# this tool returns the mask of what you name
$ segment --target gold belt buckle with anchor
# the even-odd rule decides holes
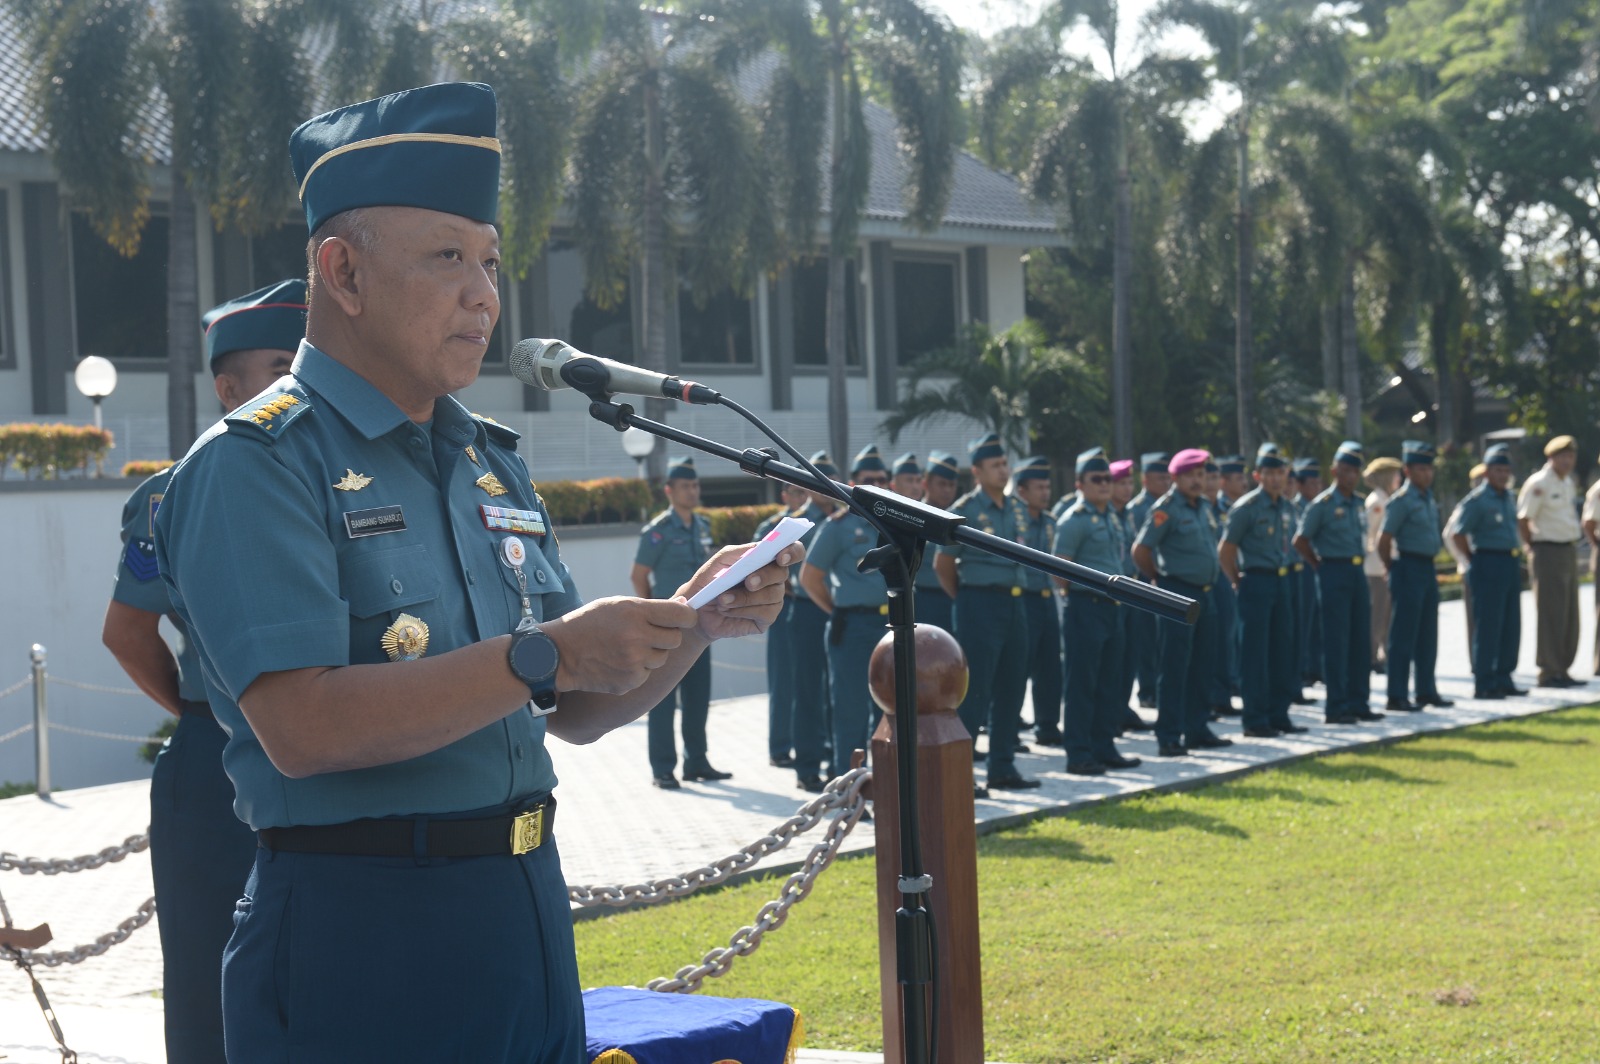
[[[525,854],[535,849],[541,844],[544,819],[544,809],[542,805],[534,809],[520,814],[513,818],[510,835],[510,850],[513,855]]]

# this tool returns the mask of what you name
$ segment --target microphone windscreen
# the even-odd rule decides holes
[[[527,338],[515,344],[508,358],[508,370],[513,377],[528,385],[551,391],[569,387],[559,374],[559,356],[567,346],[563,341],[551,339]]]

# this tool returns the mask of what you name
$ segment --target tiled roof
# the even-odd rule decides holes
[[[1049,210],[1029,202],[1015,178],[993,169],[963,150],[956,155],[951,197],[943,221],[946,226],[993,229],[1050,234],[1057,228]],[[18,26],[5,4],[0,4],[0,151],[42,153],[48,150],[37,117],[27,98],[32,66]],[[903,190],[907,167],[898,145],[893,114],[878,104],[867,102],[866,121],[872,144],[871,178],[865,211],[866,219],[894,223],[906,219]],[[137,151],[159,166],[169,162],[170,119],[165,98],[157,91],[140,116]],[[772,73],[773,59],[765,56],[749,66],[740,79],[740,93],[754,100]],[[820,164],[825,186],[828,164],[826,143]],[[313,46],[313,51],[326,54],[326,44]]]

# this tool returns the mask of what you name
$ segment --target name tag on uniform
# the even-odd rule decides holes
[[[493,506],[485,504],[479,507],[485,527],[491,531],[511,532],[532,535],[543,535],[547,530],[540,512]]]
[[[395,505],[374,508],[344,513],[344,521],[350,538],[357,538],[405,530],[407,526],[401,506]]]

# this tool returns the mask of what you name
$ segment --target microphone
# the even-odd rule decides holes
[[[507,359],[510,374],[523,383],[549,391],[572,387],[590,396],[600,392],[668,398],[694,404],[716,404],[722,399],[720,392],[703,385],[582,352],[559,340],[531,338],[516,343]]]

